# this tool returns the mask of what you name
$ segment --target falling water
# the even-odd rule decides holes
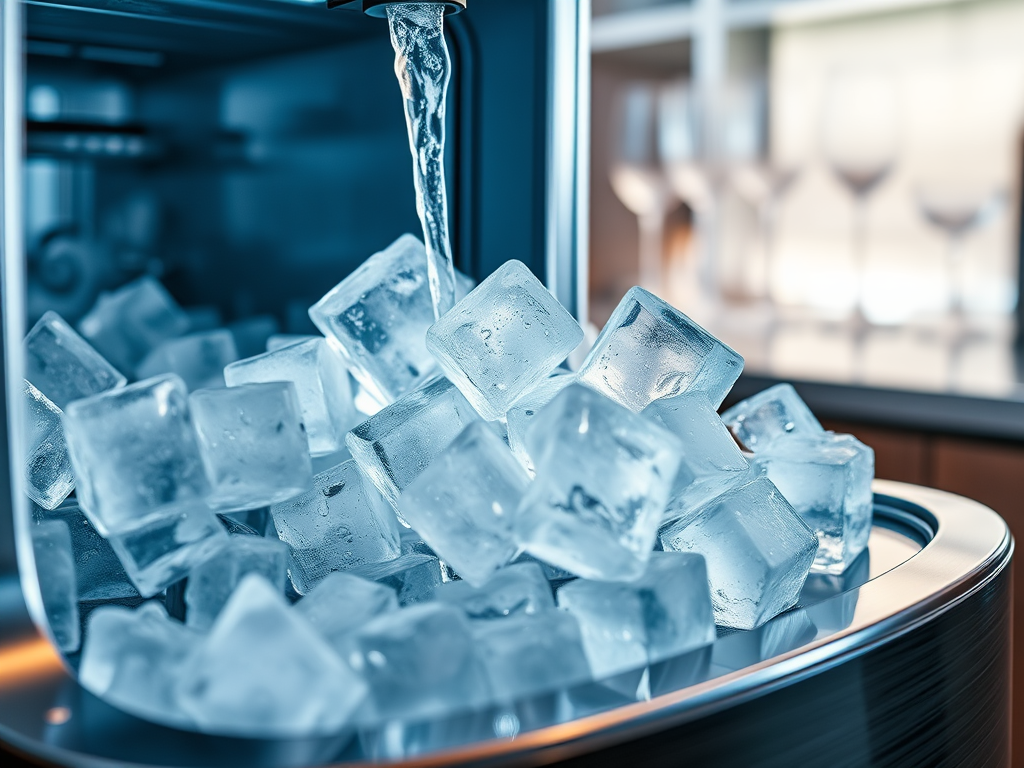
[[[413,158],[417,210],[422,224],[428,261],[428,276],[435,317],[439,317],[454,305],[455,293],[454,271],[448,233],[447,204],[444,170],[445,100],[450,73],[450,62],[443,34],[444,3],[391,3],[387,7],[392,43],[396,53],[395,70],[403,93],[410,146]]]

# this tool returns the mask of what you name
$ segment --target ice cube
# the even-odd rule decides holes
[[[143,596],[150,597],[187,575],[190,570],[212,556],[226,542],[227,533],[214,514],[205,507],[198,506],[163,517],[127,532],[109,535],[108,540],[135,586]]]
[[[282,541],[249,536],[235,536],[229,538],[216,552],[192,569],[188,577],[185,598],[187,605],[186,624],[201,632],[209,629],[242,579],[250,573],[260,574],[280,595],[284,593],[289,554],[288,548]]]
[[[267,338],[265,352],[272,352],[302,342],[316,340],[324,338],[316,335],[296,334],[272,334]]]
[[[369,580],[375,581],[392,589],[397,593],[399,605],[404,607],[433,600],[439,586],[446,581],[447,576],[444,564],[439,561],[437,557],[422,553],[407,553],[388,561],[357,566],[348,572],[354,575]]]
[[[81,685],[100,698],[135,715],[168,724],[190,727],[189,719],[178,706],[174,689],[184,661],[194,651],[200,635],[168,617],[163,607],[154,601],[148,601],[136,610],[112,606],[101,606],[89,615],[78,679]]]
[[[337,452],[321,456],[311,458],[312,466],[312,473],[319,474],[329,470],[341,464],[352,460],[351,452],[345,448]]]
[[[400,555],[400,541],[397,520],[392,510],[360,472],[355,462],[349,461],[314,477],[312,490],[285,502],[273,505],[271,511],[279,537],[293,548],[292,581],[298,591],[305,595],[330,573],[337,570],[349,570],[358,565],[392,560]]]
[[[873,510],[873,497],[871,486],[874,475],[874,451],[850,435],[827,433],[796,435],[774,442],[762,453],[756,454],[760,463],[767,468],[767,476],[817,536],[819,544],[812,571],[839,574],[852,564],[867,545]]]
[[[48,624],[56,646],[63,652],[73,652],[79,650],[80,638],[77,585],[71,535],[67,525],[60,520],[50,520],[37,523],[31,528],[36,570],[40,593]]]
[[[513,517],[529,483],[529,478],[502,441],[484,422],[474,421],[404,489],[399,499],[399,512],[440,557],[450,564],[462,578],[475,586],[481,586],[496,571],[508,563],[518,551],[512,533]]]
[[[224,377],[229,387],[252,383],[279,381],[292,381],[295,385],[302,410],[311,453],[317,455],[333,453],[344,447],[345,432],[357,422],[360,416],[353,405],[346,366],[339,354],[330,348],[325,340],[310,340],[231,364],[224,369]]]
[[[452,441],[470,422],[479,418],[474,409],[454,385],[442,376],[405,395],[353,429],[346,437],[346,443],[355,461],[389,502],[398,510],[398,497],[405,489]]]
[[[680,462],[681,446],[665,429],[584,386],[572,385],[564,390],[539,413],[527,434],[528,449],[537,467],[537,477],[528,490],[515,517],[514,530],[520,545],[533,556],[583,577],[608,581],[631,581],[643,574],[657,535],[657,531]]]
[[[550,585],[540,565],[535,562],[523,562],[511,565],[497,572],[483,586],[475,587],[466,581],[454,581],[440,586],[433,595],[436,601],[457,606],[472,620],[490,620],[514,616],[537,614],[554,608],[554,601]]]
[[[788,435],[820,435],[824,430],[813,414],[790,384],[780,384],[769,388],[733,406],[723,414],[722,419],[741,443],[752,452],[760,452],[781,437]]]
[[[148,353],[162,342],[188,332],[190,324],[188,316],[155,278],[144,276],[110,293],[102,293],[91,310],[78,324],[78,332],[108,360],[123,373],[132,373],[135,367]]]
[[[369,722],[430,718],[479,707],[487,701],[489,694],[487,679],[466,617],[455,607],[430,603],[383,614],[347,638],[345,658],[353,669],[365,676],[371,691],[366,708],[360,719]]]
[[[500,419],[518,398],[549,374],[583,340],[583,332],[578,324],[522,262],[511,260],[503,264],[464,299],[432,325],[426,336],[427,347],[449,379],[454,383],[486,420]]]
[[[473,635],[480,657],[483,661],[492,695],[498,701],[509,702],[515,699],[565,688],[590,680],[592,674],[583,647],[580,629],[574,617],[565,612],[552,610],[533,614],[518,613],[514,616],[493,621],[473,623]]]
[[[71,492],[76,485],[63,428],[61,410],[28,381],[23,381],[23,388],[25,408],[25,437],[26,459],[25,474],[27,495],[37,504],[46,509],[55,509]]]
[[[185,509],[206,508],[202,501],[210,491],[187,404],[187,391],[184,383],[176,375],[165,375],[72,402],[64,415],[65,433],[77,483],[79,504],[102,536],[122,532]]]
[[[514,455],[527,470],[531,477],[537,473],[526,447],[526,433],[536,414],[567,386],[575,382],[575,375],[566,373],[556,373],[540,381],[520,397],[507,412],[506,421],[509,446]]]
[[[342,649],[341,641],[350,633],[360,628],[378,615],[398,610],[399,606],[397,594],[391,587],[344,572],[336,572],[329,575],[294,607],[334,649]]]
[[[202,731],[263,738],[323,735],[337,732],[345,726],[366,695],[366,684],[341,661],[308,623],[290,607],[275,588],[258,575],[250,574],[243,579],[221,612],[210,633],[181,668],[177,692],[182,707]]]
[[[691,391],[706,393],[713,406],[718,407],[741,373],[743,358],[683,314],[644,289],[633,287],[625,295],[613,313],[578,373],[580,381],[605,394],[635,412],[641,411],[655,400]]]
[[[26,378],[56,406],[63,410],[71,401],[123,386],[127,379],[95,350],[56,313],[51,311],[45,313],[24,339]]]
[[[224,328],[191,334],[163,342],[149,353],[136,367],[136,376],[142,379],[172,372],[180,376],[190,391],[205,387],[224,386],[223,368],[238,359],[238,354],[232,334]]]
[[[749,482],[729,490],[689,516],[671,524],[662,531],[660,539],[664,550],[699,553],[705,557],[717,624],[742,629],[753,629],[796,603],[818,548],[816,537],[802,521],[777,488],[765,477],[759,476]]]
[[[213,330],[223,325],[223,317],[219,307],[212,305],[196,305],[192,306],[187,306],[182,308],[188,318],[189,324],[188,333]]]
[[[266,351],[271,351],[267,347],[270,338],[280,333],[280,326],[276,318],[271,315],[257,315],[234,321],[227,326],[227,330],[232,334],[240,358],[246,358],[258,355]]]
[[[207,502],[217,510],[236,511],[257,508],[285,501],[309,489],[312,484],[312,472],[307,439],[297,392],[292,382],[269,382],[218,389],[199,390],[190,395],[189,404],[207,474],[214,489]]]

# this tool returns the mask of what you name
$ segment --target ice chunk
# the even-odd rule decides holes
[[[296,334],[271,334],[266,341],[266,352],[273,352],[286,347],[302,342],[316,340],[324,338],[316,335]]]
[[[522,262],[512,260],[505,263],[487,278],[469,295],[432,325],[426,336],[427,347],[449,379],[456,385],[485,419],[494,420],[503,416],[517,399],[551,372],[583,340],[583,332],[578,324]]]
[[[563,585],[558,592],[558,605],[575,616],[580,625],[589,663],[596,677],[603,678],[677,656],[714,642],[715,632],[712,605],[704,559],[698,555],[656,551],[651,557],[647,570],[639,580],[628,584],[616,584],[579,580]]]
[[[366,684],[342,662],[298,612],[292,611],[282,596],[261,577],[252,573],[244,578],[222,611],[208,636],[182,667],[177,691],[181,705],[202,731],[266,738],[335,733],[345,726],[366,695]]]
[[[682,517],[742,480],[748,471],[748,464],[732,436],[705,395],[697,391],[655,401],[641,412],[663,426],[679,440],[683,447],[683,457],[665,517],[666,521]]]
[[[365,579],[375,581],[392,589],[397,593],[400,606],[407,606],[430,601],[434,598],[437,588],[446,581],[447,576],[445,566],[436,557],[423,553],[407,553],[389,561],[358,566],[352,569],[350,573]]]
[[[202,501],[210,491],[187,404],[187,390],[182,380],[173,374],[150,379],[70,403],[64,417],[65,433],[77,483],[79,503],[95,527],[104,536],[125,531],[184,509],[206,508]]]
[[[280,595],[284,594],[289,552],[287,547],[282,541],[249,536],[236,536],[230,538],[212,555],[192,569],[189,575],[185,595],[187,605],[186,624],[200,631],[208,630],[242,579],[250,573],[260,574]]]
[[[769,388],[733,406],[723,414],[722,419],[746,448],[756,453],[763,450],[779,438],[788,435],[820,435],[824,429],[790,384],[780,384]]]
[[[293,382],[269,382],[243,385],[222,389],[199,390],[190,394],[189,403],[207,475],[214,489],[207,502],[216,509],[224,511],[253,509],[285,501],[309,489],[312,483],[312,472],[307,439],[298,397]]]
[[[267,348],[270,338],[280,333],[280,326],[276,318],[271,315],[256,315],[237,320],[228,325],[227,329],[233,336],[235,345],[241,358],[246,358],[261,354],[265,351],[272,351]]]
[[[527,433],[528,448],[539,472],[526,494],[515,517],[514,528],[519,544],[533,556],[586,578],[611,581],[629,581],[639,577],[645,569],[679,464],[682,450],[678,442],[667,430],[585,387],[573,385],[563,390],[537,417]]]
[[[839,574],[852,564],[867,545],[873,510],[873,497],[871,486],[874,475],[874,451],[850,435],[837,435],[829,432],[794,436],[772,443],[767,450],[757,455],[759,463],[767,468],[767,475],[808,526],[817,535],[819,544],[813,567],[814,571]]]
[[[189,320],[189,324],[188,333],[213,330],[223,325],[223,317],[219,307],[212,305],[193,305],[182,308]]]
[[[139,593],[147,597],[154,595],[187,575],[190,570],[214,554],[227,539],[227,533],[214,514],[206,508],[199,506],[163,517],[127,532],[109,536],[108,540]]]
[[[224,386],[223,368],[238,359],[238,354],[232,334],[224,328],[191,334],[163,342],[147,355],[136,367],[136,376],[142,379],[172,372],[180,376],[190,391],[205,387]]]
[[[334,649],[342,649],[341,641],[349,634],[381,614],[398,610],[399,604],[395,590],[388,586],[344,572],[336,572],[329,575],[294,607]]]
[[[473,637],[477,644],[478,653],[483,660],[489,684],[495,699],[503,702],[572,686],[591,679],[591,670],[584,652],[580,629],[574,617],[565,612],[552,610],[534,614],[521,613],[509,618],[486,622],[476,622],[473,626]]]
[[[773,484],[766,478],[759,476],[749,482],[729,490],[689,516],[671,524],[662,531],[660,539],[664,550],[699,553],[705,557],[717,624],[744,629],[755,628],[796,603],[818,548],[816,538]]]
[[[310,340],[231,364],[224,369],[224,377],[229,387],[252,383],[279,381],[290,381],[295,384],[308,437],[310,451],[315,455],[329,454],[343,448],[345,432],[361,418],[353,405],[346,366],[339,354],[330,348],[325,340]]]
[[[691,391],[706,393],[713,406],[718,407],[741,373],[743,362],[742,357],[712,336],[686,316],[644,289],[633,287],[625,295],[613,313],[578,373],[580,381],[607,395],[635,412],[641,411],[655,400]]]
[[[148,353],[162,342],[188,332],[190,325],[188,316],[155,278],[144,276],[110,293],[102,293],[91,310],[78,324],[78,332],[108,360],[123,373],[132,373],[135,367]]]
[[[349,461],[313,477],[313,489],[286,502],[272,506],[271,511],[279,537],[293,548],[292,581],[298,591],[304,595],[332,571],[347,570],[359,565],[392,560],[400,555],[400,541],[397,520],[392,510],[360,472],[355,462]]]
[[[475,587],[465,581],[454,581],[440,586],[434,594],[434,599],[440,602],[452,604],[462,609],[470,620],[488,620],[523,615],[531,615],[555,608],[550,585],[540,565],[535,562],[515,563],[497,572],[483,586]]]
[[[456,607],[436,604],[424,604],[385,614],[373,620],[347,639],[345,658],[353,669],[365,676],[371,691],[365,712],[360,719],[369,722],[406,719],[424,719],[479,707],[487,701],[489,693],[486,676],[467,619]]]
[[[475,586],[481,586],[496,571],[505,565],[516,555],[517,549],[512,533],[513,517],[529,483],[529,478],[503,442],[484,422],[474,421],[406,487],[399,499],[399,509],[403,517],[423,538],[439,556],[451,565],[466,580]]]
[[[526,447],[526,433],[536,414],[567,386],[575,382],[575,375],[566,372],[554,374],[540,381],[518,399],[508,411],[506,417],[508,444],[515,456],[532,477],[536,471]]]
[[[407,394],[355,428],[346,437],[346,444],[362,470],[389,502],[397,509],[399,495],[461,432],[470,422],[478,418],[477,413],[454,385],[445,378],[440,377]]]
[[[27,494],[34,502],[46,509],[55,509],[71,492],[76,485],[63,429],[61,410],[28,381],[23,381],[23,388],[25,408],[25,436],[26,460],[25,473]]]
[[[374,254],[327,294],[309,310],[309,316],[320,331],[339,345],[344,352],[358,381],[380,403],[390,403],[413,389],[434,371],[435,363],[426,346],[426,331],[435,320],[427,276],[427,258],[423,243],[409,234],[400,237],[383,251]],[[467,278],[456,273],[456,299],[471,286]]]
[[[36,570],[41,596],[48,624],[55,643],[62,652],[73,652],[78,650],[80,642],[80,632],[75,564],[70,531],[64,522],[57,520],[38,522],[31,528]]]
[[[189,727],[189,719],[178,706],[174,689],[184,661],[193,652],[200,636],[169,617],[158,602],[149,601],[134,611],[123,607],[101,606],[89,615],[78,679],[81,685],[100,698],[135,715],[164,723]]]
[[[51,311],[45,313],[24,339],[26,378],[56,406],[63,409],[72,401],[122,386],[126,383],[125,377],[97,352],[56,313]]]

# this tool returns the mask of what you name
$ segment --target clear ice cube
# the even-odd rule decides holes
[[[223,368],[239,358],[233,335],[223,328],[186,335],[163,342],[149,353],[136,367],[136,377],[142,379],[172,372],[181,377],[190,391],[206,387],[224,387]]]
[[[393,511],[375,489],[363,476],[355,462],[349,461],[314,477],[312,490],[285,502],[273,505],[271,511],[279,537],[292,547],[293,559],[291,574],[293,584],[300,593],[306,594],[330,573],[339,570],[349,570],[359,565],[392,560],[400,555],[400,540],[397,520]]]
[[[513,454],[532,477],[536,474],[536,469],[529,455],[526,444],[526,434],[537,413],[566,387],[575,382],[575,376],[567,372],[554,374],[538,382],[518,399],[508,411],[505,418],[507,427],[508,443]]]
[[[512,532],[513,518],[530,480],[501,439],[484,422],[474,421],[404,489],[399,499],[399,510],[405,520],[415,529],[437,554],[454,568],[462,578],[475,586],[481,586],[496,571],[511,561],[518,550]]]
[[[100,534],[120,533],[184,509],[206,508],[202,501],[210,491],[188,407],[186,386],[176,375],[165,375],[72,402],[63,416],[65,433],[77,483],[78,501]]]
[[[386,585],[344,572],[336,572],[329,575],[294,607],[334,649],[340,649],[344,638],[377,616],[399,609],[398,597],[394,589]]]
[[[276,318],[271,315],[257,315],[234,321],[227,326],[227,330],[232,334],[239,358],[246,358],[258,355],[266,351],[270,351],[268,347],[269,339],[280,333],[280,326]]]
[[[398,596],[399,605],[403,607],[431,601],[434,597],[439,586],[447,582],[448,576],[445,566],[437,557],[419,552],[409,552],[389,561],[356,566],[348,572],[353,575],[377,582],[394,590]]]
[[[456,385],[484,418],[491,421],[501,418],[518,398],[549,374],[583,340],[583,332],[579,325],[521,261],[512,260],[504,263],[471,293],[432,325],[426,336],[427,347],[449,379]]]
[[[26,378],[61,410],[71,401],[123,386],[127,379],[95,350],[56,313],[48,310],[35,325],[24,340]]]
[[[25,407],[26,489],[28,496],[41,507],[52,510],[59,506],[75,487],[75,479],[64,434],[61,410],[28,381],[23,381],[23,391]]]
[[[818,548],[817,540],[776,487],[766,477],[758,476],[751,481],[729,490],[689,516],[671,524],[662,531],[660,539],[664,550],[697,553],[705,557],[717,624],[742,629],[753,629],[796,604]]]
[[[73,652],[78,650],[80,642],[80,632],[76,573],[71,534],[66,523],[58,520],[48,520],[33,525],[31,531],[38,583],[47,621],[55,643],[62,652]]]
[[[528,449],[537,467],[537,477],[527,491],[515,517],[514,528],[518,542],[527,552],[546,562],[586,578],[609,581],[629,581],[640,577],[646,567],[680,462],[681,446],[667,430],[586,387],[574,385],[566,388],[539,413],[527,433]]]
[[[454,605],[462,609],[470,620],[490,620],[522,615],[531,615],[554,609],[554,601],[550,585],[540,565],[535,562],[524,562],[511,565],[499,571],[480,587],[475,587],[466,581],[455,581],[441,585],[434,594],[434,600]]]
[[[345,361],[323,339],[302,342],[231,364],[224,369],[224,376],[229,388],[245,384],[278,381],[290,381],[294,383],[302,410],[311,453],[315,455],[329,454],[344,448],[345,432],[362,418],[354,408]]]
[[[693,391],[706,393],[713,406],[718,407],[741,373],[743,358],[683,314],[644,289],[633,287],[625,295],[613,313],[578,373],[580,381],[603,393],[635,412],[641,411],[655,400]]]
[[[198,438],[201,453],[212,488],[208,503],[219,511],[236,511],[257,508],[285,501],[309,489],[313,478],[307,438],[298,397],[292,381],[240,385],[222,389],[199,390],[189,395],[189,405]]]
[[[740,442],[752,452],[758,453],[780,438],[789,435],[820,435],[824,430],[813,414],[790,384],[780,384],[769,388],[733,406],[723,414],[722,419]]]

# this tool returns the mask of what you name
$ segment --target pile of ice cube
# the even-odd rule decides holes
[[[871,517],[872,452],[853,438],[825,432],[790,386],[773,387],[718,416],[716,411],[741,372],[742,358],[662,300],[639,288],[629,290],[575,374],[559,367],[584,338],[583,330],[521,262],[509,261],[473,290],[465,278],[460,302],[434,322],[423,244],[408,234],[368,260],[309,310],[323,337],[271,340],[272,351],[236,362],[230,333],[219,329],[188,337],[184,313],[155,280],[143,279],[103,297],[75,331],[52,312],[43,317],[26,338],[29,415],[27,483],[36,508],[35,559],[53,638],[69,654],[81,646],[80,681],[86,688],[125,710],[166,723],[215,733],[290,736],[337,731],[347,725],[422,719],[615,676],[711,644],[718,626],[753,629],[794,605],[809,571],[842,572],[865,546]]]

